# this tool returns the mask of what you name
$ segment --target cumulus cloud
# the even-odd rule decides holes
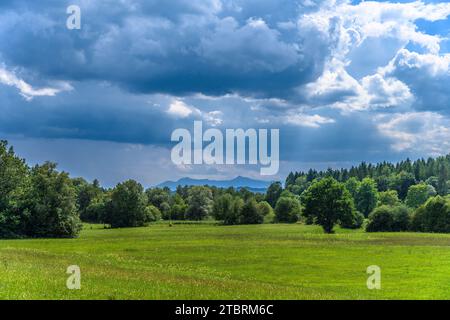
[[[324,7],[319,11],[303,15],[298,24],[313,26],[324,34],[331,29],[334,40],[331,57],[327,62],[323,73],[317,80],[299,88],[302,97],[306,97],[306,103],[313,106],[321,106],[326,105],[348,111],[393,107],[405,107],[420,103],[421,97],[414,85],[422,85],[419,71],[415,76],[401,75],[405,70],[418,69],[417,63],[418,57],[427,57],[420,60],[431,60],[431,62],[419,64],[429,76],[426,81],[433,87],[442,82],[442,76],[448,77],[448,57],[440,55],[440,43],[446,37],[436,34],[430,35],[419,31],[415,22],[420,19],[430,21],[445,20],[450,14],[450,3],[426,4],[420,1],[405,3],[396,3],[367,1],[354,5],[343,3],[329,7]],[[427,54],[414,53],[414,57],[407,56],[405,47],[410,44],[418,44]],[[442,106],[449,101],[445,96],[437,103]]]
[[[389,115],[380,115],[375,118],[380,133],[392,139],[392,147],[395,151],[402,152],[406,151],[409,152],[413,151],[419,154],[434,156],[446,154],[450,152],[450,119],[434,112],[413,112],[408,113]]]
[[[388,76],[397,78],[407,85],[415,96],[414,108],[418,110],[433,110],[448,113],[450,104],[450,92],[449,88],[450,76],[450,54],[439,55],[429,54],[421,54],[404,49],[399,51],[397,55],[383,71]]]
[[[195,114],[199,114],[200,112],[198,109],[192,106],[188,105],[182,101],[178,99],[174,99],[170,104],[167,113],[176,117],[185,118],[189,116],[194,113]]]
[[[399,3],[368,1],[365,1],[353,6],[348,2],[334,7],[328,10],[322,10],[305,17],[309,23],[314,23],[323,29],[329,27],[330,23],[333,23],[333,19],[339,18],[341,31],[340,36],[341,40],[342,50],[349,50],[353,46],[357,46],[367,39],[372,37],[379,38],[377,37],[389,38],[394,37],[405,42],[410,42],[417,43],[433,53],[439,52],[439,42],[443,39],[440,36],[427,34],[418,31],[414,22],[420,19],[431,21],[435,21],[447,19],[450,14],[450,3],[425,4],[421,1],[403,3]]]

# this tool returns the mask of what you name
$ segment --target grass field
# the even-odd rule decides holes
[[[397,299],[450,298],[450,235],[399,233],[383,233],[371,234],[360,231],[339,230],[333,235],[325,235],[319,227],[298,225],[266,225],[225,227],[210,224],[192,225],[177,224],[170,228],[167,224],[157,224],[145,228],[125,229],[104,229],[100,226],[86,226],[79,239],[0,240],[0,298],[5,299],[248,299]],[[366,286],[366,268],[370,265],[379,265],[382,271],[382,290],[368,290]],[[66,285],[66,268],[70,265],[79,265],[81,269],[81,290],[67,290]]]

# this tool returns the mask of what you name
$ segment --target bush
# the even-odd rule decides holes
[[[152,205],[148,205],[146,209],[147,210],[147,214],[149,218],[148,220],[152,222],[158,221],[162,219],[162,215],[160,211],[156,206]]]
[[[171,206],[170,204],[169,214],[170,218],[174,220],[184,220],[187,208],[187,205],[184,200],[179,194],[175,193],[171,198],[170,200]]]
[[[340,221],[340,225],[342,228],[355,229],[359,229],[363,225],[364,221],[365,218],[363,214],[358,211],[354,211],[354,214],[351,216],[347,216],[346,215],[347,219],[341,219]]]
[[[275,216],[274,211],[268,202],[264,201],[262,201],[257,204],[258,213],[259,212],[261,216],[262,214],[264,221],[262,222],[267,223],[273,223],[275,220]]]
[[[394,222],[392,226],[393,231],[409,231],[411,228],[412,217],[411,216],[411,212],[409,208],[403,205],[399,205],[399,206],[394,207]]]
[[[85,209],[82,216],[81,215],[82,221],[93,223],[96,223],[103,222],[105,218],[106,212],[106,203],[103,199],[95,198],[93,199],[92,199],[90,203]]]
[[[225,220],[226,216],[232,211],[233,203],[233,196],[229,194],[225,194],[219,196],[215,198],[213,206],[212,214],[215,219],[218,220]]]
[[[274,212],[273,211],[273,210],[269,203],[265,201],[262,201],[257,204],[257,208],[259,212],[262,216],[266,216]]]
[[[277,222],[290,223],[294,223],[298,221],[301,211],[300,202],[296,198],[290,197],[282,197],[278,199],[275,208],[275,221]]]
[[[429,199],[426,203],[417,209],[413,217],[412,222],[412,226],[413,230],[423,232],[433,232],[450,233],[450,201],[440,196],[438,196]]]
[[[232,202],[231,204],[231,208],[226,214],[223,218],[223,223],[226,225],[234,225],[239,224],[240,220],[240,215],[243,205],[244,207],[244,202],[241,198],[237,197],[234,197]]]
[[[264,219],[264,217],[258,210],[256,201],[253,199],[248,199],[250,200],[246,201],[240,212],[240,223],[243,224],[259,224],[263,223]]]
[[[276,219],[275,213],[274,213],[272,209],[272,212],[268,214],[265,217],[264,215],[263,223],[266,224],[270,224],[275,223]]]
[[[384,206],[377,207],[369,216],[369,221],[365,231],[370,232],[387,232],[406,231],[410,229],[411,221],[410,214],[408,208],[402,205],[398,206]]]
[[[173,204],[171,208],[170,209],[170,218],[174,220],[184,220],[187,207],[187,205],[183,204]],[[159,208],[154,207],[157,209]]]
[[[365,231],[369,232],[392,231],[393,219],[393,214],[392,207],[388,206],[380,206],[373,211],[369,216],[369,221]]]

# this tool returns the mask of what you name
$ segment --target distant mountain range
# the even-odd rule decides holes
[[[205,185],[218,187],[223,188],[233,187],[237,189],[246,188],[250,191],[255,192],[265,192],[271,183],[271,181],[267,181],[257,180],[245,177],[239,176],[231,180],[220,180],[200,179],[182,178],[176,181],[166,181],[156,186],[159,187],[167,187],[172,190],[176,190],[177,185],[186,186],[184,185],[193,186],[201,186]]]

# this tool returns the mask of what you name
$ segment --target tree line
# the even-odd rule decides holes
[[[247,189],[221,188],[210,186],[178,186],[175,192],[165,188],[145,188],[139,183],[131,179],[118,184],[113,188],[103,188],[97,179],[90,183],[82,178],[71,178],[68,173],[58,171],[55,164],[48,162],[30,168],[23,159],[18,157],[6,141],[0,141],[0,238],[40,237],[76,237],[82,228],[82,222],[102,223],[112,228],[143,226],[161,220],[214,220],[225,225],[275,223],[294,223],[298,222],[321,225],[326,233],[332,233],[336,225],[346,228],[365,228],[367,232],[386,231],[450,232],[450,204],[448,170],[450,166],[450,156],[412,162],[408,160],[395,164],[385,162],[375,165],[363,163],[350,169],[300,172],[289,173],[284,184],[273,181],[265,194],[251,192]]]

